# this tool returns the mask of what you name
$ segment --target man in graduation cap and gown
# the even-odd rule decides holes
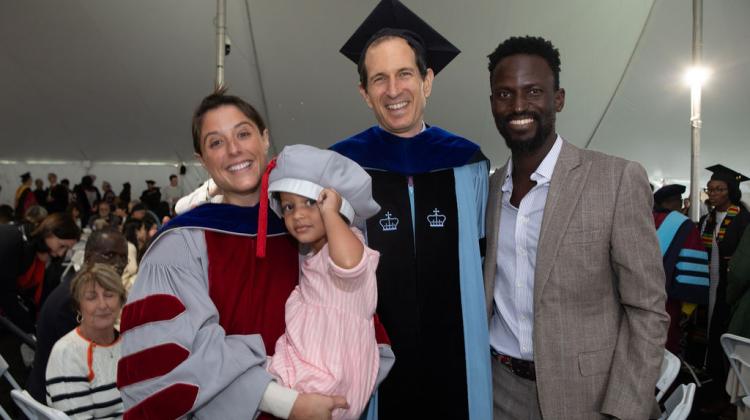
[[[728,398],[723,389],[727,376],[724,354],[720,344],[720,336],[727,331],[730,317],[730,308],[726,301],[727,271],[731,259],[743,233],[750,222],[750,213],[741,200],[740,183],[748,180],[749,178],[723,165],[718,164],[705,168],[713,173],[706,187],[711,211],[700,220],[701,235],[709,256],[710,280],[710,292],[708,312],[709,330],[708,334],[707,367],[714,381],[709,386],[715,397],[728,404]]]
[[[361,95],[375,115],[378,124],[335,144],[330,148],[359,163],[372,177],[374,199],[382,206],[381,212],[367,221],[366,228],[368,245],[382,253],[378,270],[378,314],[388,333],[397,362],[378,390],[378,415],[384,419],[406,418],[487,419],[492,417],[490,363],[486,315],[483,309],[481,254],[489,165],[479,146],[455,134],[424,122],[424,110],[435,75],[460,52],[399,1],[385,0],[379,3],[340,51],[358,65]]]
[[[666,308],[670,318],[666,349],[677,355],[682,353],[680,345],[682,335],[680,326],[683,311],[688,315],[695,309],[696,305],[706,305],[708,301],[709,281],[708,256],[695,224],[681,212],[682,204],[681,196],[687,188],[677,184],[670,184],[662,187],[654,193],[654,209],[653,214],[665,272],[667,299]]]

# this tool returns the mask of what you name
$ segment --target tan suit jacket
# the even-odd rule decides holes
[[[537,253],[534,281],[534,312],[533,341],[540,408],[544,419],[576,419],[599,418],[604,414],[623,419],[646,419],[653,412],[655,384],[658,378],[669,319],[665,311],[664,273],[651,210],[652,197],[645,171],[639,164],[592,151],[580,149],[565,141],[553,173],[545,207]],[[488,317],[492,313],[502,195],[501,188],[506,172],[505,166],[491,175],[486,220],[487,252],[484,267],[486,298]]]

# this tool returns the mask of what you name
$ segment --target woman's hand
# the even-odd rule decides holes
[[[350,407],[343,396],[333,396],[331,397],[319,394],[311,393],[300,393],[294,403],[291,412],[289,416],[289,420],[314,420],[321,419],[328,420],[332,418],[332,411],[335,409],[346,409]]]
[[[338,192],[333,189],[329,188],[324,188],[321,192],[318,198],[317,203],[322,215],[329,214],[337,214],[340,210],[342,201],[341,197]]]

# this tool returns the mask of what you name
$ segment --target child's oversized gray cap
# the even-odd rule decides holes
[[[321,191],[325,188],[332,188],[340,194],[342,201],[340,212],[351,224],[354,220],[354,215],[364,220],[380,212],[380,207],[372,197],[371,177],[356,162],[333,151],[300,144],[296,145],[286,146],[277,157],[276,166],[269,175],[269,186],[268,190],[271,207],[278,216],[283,218],[279,202],[273,198],[272,192],[288,192],[300,195],[317,201]]]

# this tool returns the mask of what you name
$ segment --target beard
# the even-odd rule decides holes
[[[511,114],[504,118],[496,119],[496,125],[499,132],[503,137],[508,148],[514,153],[529,153],[537,150],[544,145],[547,140],[554,129],[554,116],[545,115],[535,112],[527,112],[523,113],[517,113]],[[509,121],[519,118],[532,118],[536,124],[536,129],[532,138],[524,140],[514,138],[513,134],[509,127]]]

